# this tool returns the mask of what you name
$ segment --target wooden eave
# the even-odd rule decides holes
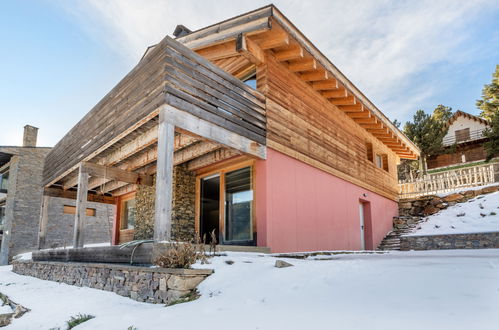
[[[417,159],[420,153],[418,148],[350,81],[273,5],[270,5],[193,32],[177,40],[200,54],[225,69],[230,64],[234,66],[238,58],[243,56],[235,49],[239,40],[246,40],[254,44],[257,52],[271,51],[276,59],[285,65],[301,79],[306,82],[317,92],[355,121],[360,123],[359,119],[370,118],[375,119],[373,124],[382,129],[386,130],[386,134],[375,134],[362,125],[361,126],[372,134],[394,151],[400,158]],[[249,59],[246,69],[251,64]]]
[[[489,121],[488,121],[485,119],[479,117],[460,110],[457,110],[448,121],[446,124],[446,127],[448,127],[459,117],[464,117],[481,123],[485,125],[490,125]]]

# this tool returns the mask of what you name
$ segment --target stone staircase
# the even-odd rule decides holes
[[[389,250],[400,250],[400,236],[404,234],[409,233],[422,221],[422,217],[416,216],[400,216],[398,217],[394,217],[393,222],[394,226],[394,230],[388,233],[379,246],[378,250],[388,251]]]

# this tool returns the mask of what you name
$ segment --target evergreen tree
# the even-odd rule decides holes
[[[393,122],[393,124],[395,127],[400,129],[401,123],[401,122],[396,119],[394,119]]]
[[[492,83],[485,85],[482,91],[482,99],[476,101],[476,105],[481,111],[480,116],[492,122],[494,116],[499,110],[499,65],[496,65],[496,69],[492,76]]]
[[[413,117],[413,122],[407,122],[404,127],[404,133],[421,149],[422,169],[425,174],[426,172],[426,159],[441,152],[443,148],[442,143],[443,138],[447,132],[445,126],[446,120],[442,120],[451,113],[451,109],[446,107],[440,106],[436,109],[437,115],[431,115],[427,114],[422,110],[418,110]]]
[[[486,151],[487,155],[486,161],[490,161],[493,158],[499,156],[499,111],[496,111],[492,116],[490,123],[491,127],[487,129],[483,133],[489,140],[484,143],[484,147]]]
[[[433,118],[445,124],[452,116],[453,114],[452,109],[453,108],[442,105],[438,105],[434,110],[433,115],[431,116],[435,117]]]

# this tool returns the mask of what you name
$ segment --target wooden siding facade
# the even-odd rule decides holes
[[[267,146],[332,174],[341,178],[391,199],[396,199],[398,194],[396,165],[399,158],[393,151],[356,123],[342,111],[329,102],[310,86],[288,70],[286,66],[278,62],[272,54],[268,54],[266,64],[266,80],[258,87],[263,89],[267,97]],[[366,143],[372,143],[372,154],[385,155],[388,171],[377,167],[375,163],[369,160],[367,154]]]

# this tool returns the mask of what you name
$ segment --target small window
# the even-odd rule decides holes
[[[373,148],[372,143],[366,142],[366,156],[369,161],[373,162]]]
[[[456,142],[462,142],[470,140],[470,129],[468,128],[464,128],[466,129],[456,130],[455,132],[455,136]]]
[[[375,157],[376,162],[375,163],[378,168],[383,168],[383,160],[382,155],[376,154],[376,159]]]
[[[247,85],[252,88],[256,90],[257,88],[257,82],[256,69],[242,79],[241,80]]]
[[[74,215],[76,212],[76,207],[74,206],[68,205],[64,205],[63,209],[63,213],[65,214],[69,214]],[[96,215],[96,209],[92,208],[87,208],[86,211],[86,216],[90,216],[95,217]]]
[[[382,157],[383,169],[388,172],[389,172],[389,165],[388,158],[387,154],[383,154]]]

